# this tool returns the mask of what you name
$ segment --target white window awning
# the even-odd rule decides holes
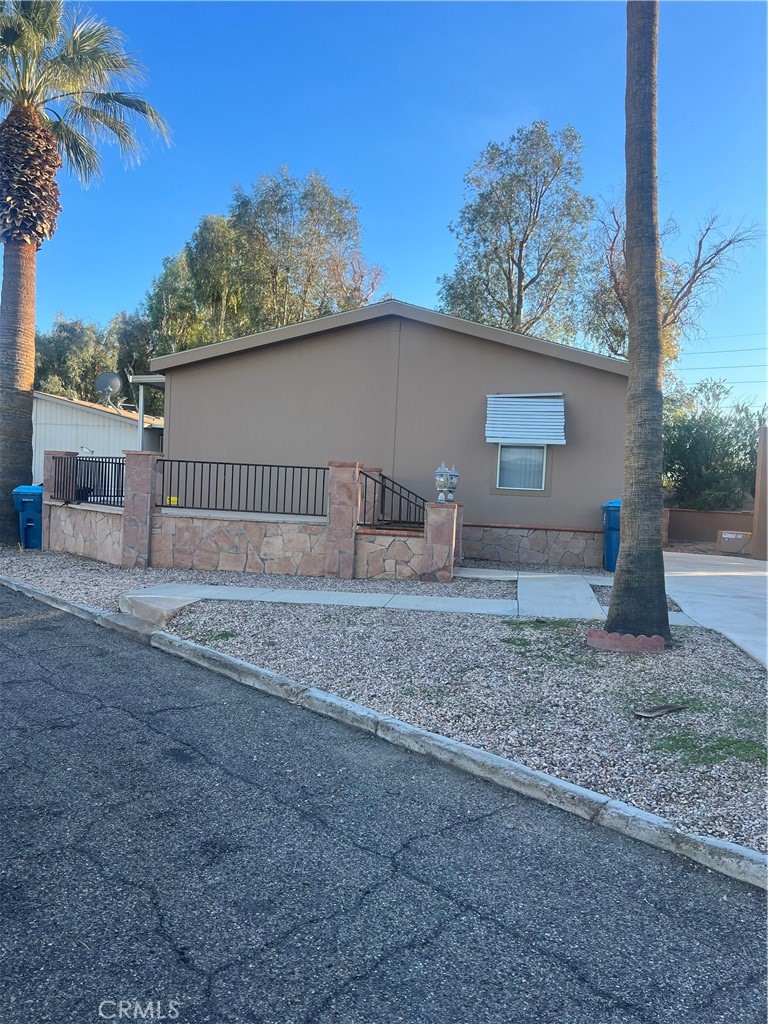
[[[546,394],[496,394],[487,396],[486,443],[529,445],[565,444],[564,421],[564,399],[562,393]]]

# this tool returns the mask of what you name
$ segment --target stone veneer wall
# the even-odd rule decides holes
[[[327,529],[325,522],[310,522],[294,519],[287,521],[266,521],[240,513],[227,517],[223,515],[183,514],[163,512],[153,515],[149,564],[156,567],[181,568],[289,575],[325,576]]]
[[[424,537],[422,531],[394,531],[388,534],[378,530],[367,530],[358,528],[355,538],[354,575],[355,579],[382,578],[409,578],[421,576],[422,571]]]
[[[69,553],[116,565],[121,565],[123,545],[123,509],[90,505],[68,505],[53,501],[45,501],[43,513],[48,519],[47,539],[49,550]]]
[[[463,557],[508,562],[590,568],[602,566],[603,552],[603,531],[564,530],[465,524],[463,528]]]

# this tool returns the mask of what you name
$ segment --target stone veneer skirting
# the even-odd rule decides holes
[[[592,568],[601,566],[603,558],[603,531],[573,530],[563,530],[552,528],[529,528],[498,525],[464,524],[463,531],[464,557],[528,564]]]
[[[410,578],[420,576],[422,572],[424,545],[423,532],[402,530],[385,533],[378,530],[367,530],[358,528],[355,538],[354,569],[354,578],[359,579],[390,578]]]
[[[123,509],[93,505],[67,505],[59,502],[47,501],[44,506],[44,515],[48,517],[48,533],[50,550],[74,554],[115,565],[121,565],[123,544]]]
[[[325,576],[327,526],[324,521],[295,519],[275,521],[245,514],[215,515],[200,513],[196,515],[164,512],[152,516],[150,563],[153,567],[172,568],[188,568],[265,574]]]

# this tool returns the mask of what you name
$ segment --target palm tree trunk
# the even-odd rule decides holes
[[[658,0],[629,0],[627,7],[627,79],[625,99],[626,130],[625,145],[626,171],[626,264],[628,295],[629,365],[624,495],[621,513],[621,545],[606,628],[609,632],[662,636],[668,644],[671,640],[666,600],[662,546],[662,369],[660,268],[656,154]]]
[[[36,244],[9,240],[4,247],[2,289],[0,296],[0,543],[15,544],[19,541],[18,515],[14,509],[11,491],[15,486],[32,483],[32,413],[35,364],[35,306]]]

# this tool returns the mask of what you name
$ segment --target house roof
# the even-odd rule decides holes
[[[156,358],[151,361],[151,372],[165,373],[176,368],[271,345],[307,337],[388,317],[400,317],[432,326],[440,327],[473,337],[579,364],[592,368],[628,376],[628,365],[626,361],[530,336],[491,327],[392,299],[352,310],[227,341],[211,344]]]
[[[96,414],[106,415],[138,424],[138,413],[134,411],[109,407],[100,404],[88,402],[63,396],[34,391],[34,398],[70,406],[75,406]],[[163,417],[156,417],[145,414],[144,419],[144,428],[162,428],[164,424]]]

